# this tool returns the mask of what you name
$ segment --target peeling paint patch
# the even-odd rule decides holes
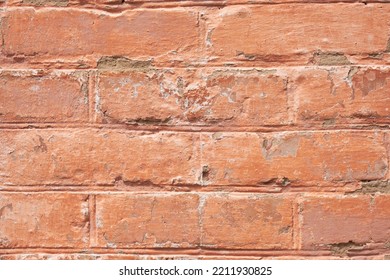
[[[312,62],[315,64],[322,66],[343,65],[347,65],[351,64],[347,57],[344,54],[335,52],[317,52],[313,54]]]
[[[300,137],[295,135],[293,136],[282,136],[278,135],[280,136],[275,136],[271,138],[264,138],[261,149],[263,157],[267,160],[271,160],[282,157],[296,157],[299,146],[300,141]]]
[[[142,70],[149,70],[152,66],[152,60],[145,60],[147,61],[139,60],[132,60],[125,57],[119,56],[103,56],[105,57],[101,57],[97,63],[97,68],[103,70],[129,70],[133,69]]]

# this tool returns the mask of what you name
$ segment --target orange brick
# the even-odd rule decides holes
[[[113,122],[166,124],[201,124],[238,125],[256,126],[261,125],[279,125],[288,123],[286,82],[285,78],[266,71],[222,70],[205,69],[201,70],[193,70],[170,69],[164,70],[135,71],[115,73],[105,72],[99,73],[98,95],[100,111],[104,121]]]
[[[123,7],[124,3],[136,7],[142,3],[142,7],[159,7],[194,6],[208,6],[212,5],[221,6],[234,5],[241,4],[245,5],[258,4],[266,4],[270,3],[269,0],[196,0],[126,0],[8,0],[7,5],[24,6],[60,6],[58,7],[84,5],[93,6],[102,6],[106,9],[128,8],[128,6]],[[388,0],[369,0],[365,1],[361,0],[357,1],[353,0],[344,0],[343,2],[375,3],[380,2],[385,2]],[[300,2],[304,3],[308,0],[273,0],[272,3],[295,3]],[[314,0],[311,2],[322,3],[331,3],[340,2],[337,0]],[[0,0],[0,4],[6,0]]]
[[[89,226],[88,209],[88,196],[76,194],[56,194],[52,193],[42,194],[14,194],[0,194],[0,248],[50,247],[85,247],[88,242],[88,230]]]
[[[59,253],[55,254],[40,253],[27,253],[23,254],[10,254],[0,255],[0,260],[89,260],[106,259],[106,254],[102,255],[84,253],[82,254],[63,254]]]
[[[319,63],[348,63],[348,58],[341,57],[333,61],[323,61],[332,59],[326,55],[335,53],[342,54],[380,53],[386,50],[389,33],[387,27],[390,16],[388,5],[376,4],[369,5],[336,3],[338,4],[324,4],[320,6],[311,4],[238,6],[231,6],[211,12],[206,14],[208,38],[207,44],[211,54],[222,60],[261,60],[267,62],[279,61],[289,63],[296,61],[307,62],[315,58],[314,53],[323,52],[325,56],[319,56]],[[303,55],[304,59],[299,58]]]
[[[334,196],[310,196],[304,199],[302,206],[302,248],[315,248],[343,244],[355,244],[358,246],[373,242],[388,242],[390,238],[389,207],[390,200],[388,195],[382,195],[377,197],[372,201],[370,196],[366,195],[347,197],[341,195]]]
[[[47,74],[43,74],[39,72],[23,71],[0,71],[0,122],[78,122],[88,120],[88,94],[87,90],[88,86],[88,77],[84,74],[80,72],[67,72],[59,71]]]
[[[47,58],[53,57],[57,60],[63,58],[89,55],[97,59],[104,55],[141,56],[157,56],[172,52],[182,53],[182,50],[190,49],[197,45],[197,25],[196,13],[179,10],[149,10],[127,11],[117,15],[104,12],[72,9],[51,9],[45,8],[38,10],[24,8],[22,9],[14,9],[7,11],[4,23],[4,51],[8,56],[12,55],[41,56]]]
[[[374,204],[372,208],[372,218],[371,235],[373,240],[377,242],[384,242],[389,244],[390,240],[390,195],[382,194],[375,197]]]
[[[67,6],[71,3],[73,4],[78,2],[79,1],[71,0],[8,0],[7,3],[8,6],[39,6],[37,7],[44,6],[48,6],[63,7]],[[81,3],[84,0],[80,0]]]
[[[263,134],[249,133],[211,133],[202,135],[202,164],[207,171],[205,184],[229,185],[253,185],[260,184],[284,177],[291,181],[305,182],[309,181],[340,181],[371,180],[383,178],[388,170],[386,151],[383,145],[383,135],[378,133],[348,132],[290,132]]]
[[[124,194],[98,195],[96,202],[96,221],[98,236],[98,242],[99,246],[116,248],[129,247],[192,247],[199,245],[199,231],[198,196],[191,194],[165,194],[158,193],[154,194]]]
[[[129,184],[141,184],[196,183],[198,179],[199,166],[197,151],[199,144],[198,138],[191,134],[179,133],[144,133],[85,129],[83,130],[46,130],[4,131],[0,134],[0,141],[2,148],[0,152],[0,183],[8,185],[20,184],[31,185],[54,184],[112,184],[116,183]]]
[[[202,245],[207,247],[218,248],[275,249],[287,249],[292,248],[292,201],[291,197],[281,196],[255,195],[225,194],[227,195],[215,195],[207,197],[204,202],[202,220]]]
[[[344,123],[386,123],[390,122],[390,109],[389,105],[390,99],[389,93],[390,73],[388,69],[366,69],[348,68],[324,69],[312,69],[296,71],[292,78],[291,83],[298,107],[298,122],[303,123],[310,121],[319,121],[325,124]]]

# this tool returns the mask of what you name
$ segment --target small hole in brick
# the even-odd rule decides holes
[[[206,165],[207,166],[203,166],[202,169],[202,179],[203,181],[207,181],[209,180],[210,170],[208,166]]]

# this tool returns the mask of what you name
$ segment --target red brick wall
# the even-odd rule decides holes
[[[235,258],[390,258],[390,180],[389,167],[390,145],[390,4],[379,1],[314,1],[267,0],[183,1],[123,0],[0,0],[0,29],[1,33],[0,74],[0,259],[54,259]]]

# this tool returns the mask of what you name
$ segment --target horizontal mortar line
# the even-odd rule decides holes
[[[21,248],[0,249],[0,255],[21,254],[91,254],[116,254],[120,255],[131,254],[139,254],[152,255],[159,254],[176,255],[178,254],[199,256],[204,255],[223,256],[227,255],[248,256],[282,256],[286,255],[297,256],[326,256],[343,257],[329,250],[292,250],[284,249],[286,250],[260,249],[232,249],[220,247],[212,248],[201,247],[195,248],[115,248],[117,249],[99,247],[93,248],[73,248],[43,247],[37,248],[25,247]],[[353,251],[353,254],[349,254],[350,257],[367,256],[378,256],[389,253],[389,249],[365,249],[360,251]]]
[[[178,1],[166,2],[145,2],[117,4],[97,5],[92,3],[78,4],[71,4],[67,7],[47,6],[12,5],[8,4],[2,6],[9,9],[34,8],[35,10],[48,9],[57,9],[61,10],[68,9],[91,10],[103,13],[118,14],[128,11],[136,11],[160,9],[190,8],[214,7],[218,8],[222,7],[237,6],[251,6],[292,5],[290,4],[299,5],[318,5],[341,4],[360,4],[364,5],[377,4],[388,4],[388,2],[380,1],[336,1],[319,2],[315,1],[303,2],[305,1],[275,2],[269,2],[247,3],[243,2],[233,3],[224,3],[216,1],[208,1],[204,2],[188,1],[182,2]]]
[[[272,66],[268,67],[260,66],[226,66],[222,64],[220,65],[177,66],[166,66],[162,65],[152,66],[146,70],[148,71],[159,70],[164,70],[185,69],[192,70],[201,68],[208,69],[222,69],[227,71],[232,70],[232,71],[247,70],[274,70],[297,69],[301,70],[314,69],[325,69],[329,70],[337,68],[353,68],[351,67],[368,68],[373,67],[377,68],[390,69],[390,65],[382,64],[354,64],[332,65],[300,65]],[[110,69],[88,68],[78,69],[80,68],[0,68],[0,73],[8,71],[13,72],[36,71],[43,71],[43,74],[52,72],[75,72],[73,71],[82,72],[88,72],[92,71],[103,72],[136,72],[140,68],[122,68],[119,70],[115,68]],[[248,61],[248,63],[252,63],[252,61]],[[225,62],[228,63],[233,63],[231,62]],[[141,70],[144,72],[144,69]]]
[[[85,253],[133,253],[141,252],[148,253],[152,253],[159,252],[175,254],[179,252],[191,253],[198,254],[201,252],[206,252],[220,254],[224,254],[225,252],[240,253],[246,252],[247,253],[263,253],[282,254],[287,252],[290,253],[308,253],[306,254],[322,252],[325,253],[330,253],[330,250],[305,250],[283,249],[254,249],[236,248],[214,247],[214,248],[199,246],[177,248],[169,247],[164,248],[154,247],[132,247],[134,248],[124,247],[111,248],[105,247],[42,247],[36,246],[38,247],[28,247],[6,248],[0,248],[0,254],[9,253],[14,253],[20,251],[24,253],[26,249],[33,252],[38,250],[57,251],[80,253],[80,254]]]
[[[380,178],[369,180],[360,180],[358,179],[350,181],[334,180],[336,181],[304,180],[299,181],[295,180],[291,181],[287,184],[283,185],[282,183],[276,182],[273,180],[283,179],[278,177],[268,181],[260,182],[255,184],[245,183],[241,184],[225,183],[216,183],[210,182],[202,184],[198,183],[154,183],[139,181],[141,182],[134,181],[133,183],[130,179],[128,183],[122,183],[122,181],[118,181],[117,183],[100,183],[96,182],[72,183],[52,182],[54,183],[47,182],[26,184],[8,183],[0,182],[0,188],[5,187],[11,188],[24,187],[40,187],[45,188],[49,187],[60,188],[62,187],[67,188],[76,188],[93,187],[98,189],[105,188],[115,188],[119,190],[131,188],[139,188],[143,187],[159,189],[166,188],[183,188],[204,189],[228,187],[229,188],[241,188],[245,187],[252,188],[271,188],[271,187],[287,189],[302,188],[308,187],[312,188],[323,187],[346,187],[355,186],[356,184],[365,183],[372,181],[376,181],[387,180],[384,178]]]
[[[292,181],[285,185],[273,182],[267,183],[267,182],[255,184],[228,184],[230,183],[222,184],[210,183],[206,184],[188,183],[175,184],[165,183],[146,183],[130,182],[125,184],[117,183],[119,184],[99,183],[81,183],[77,184],[67,183],[46,183],[22,184],[0,183],[0,191],[4,188],[51,188],[71,188],[86,188],[107,189],[123,191],[140,188],[147,188],[155,190],[174,189],[183,189],[206,190],[210,189],[233,188],[251,188],[255,189],[276,188],[286,190],[291,190],[305,188],[345,188],[357,186],[358,184],[365,183],[372,181],[383,181],[387,178],[377,178],[379,179],[368,180],[340,181]]]
[[[84,123],[40,123],[0,123],[0,129],[7,130],[16,130],[20,129],[25,130],[33,129],[52,130],[77,129],[99,129],[122,130],[128,132],[132,131],[137,132],[191,132],[195,133],[200,132],[262,132],[266,133],[281,132],[323,132],[346,131],[371,131],[375,130],[386,131],[390,130],[390,124],[355,124],[341,125],[330,127],[324,127],[319,124],[313,124],[307,127],[297,125],[273,126],[209,126],[193,125],[195,126],[185,125],[176,126],[152,125],[149,126],[145,125],[109,124],[91,123],[86,122]],[[304,125],[310,124],[309,122]]]
[[[66,193],[90,195],[126,194],[142,195],[157,194],[217,194],[253,194],[287,195],[308,194],[318,194],[357,195],[355,194],[363,195],[380,194],[387,193],[387,191],[381,191],[381,190],[369,192],[359,192],[360,189],[347,189],[340,187],[334,187],[340,189],[327,189],[321,190],[317,188],[313,190],[309,188],[302,188],[298,190],[281,191],[275,190],[257,190],[253,189],[241,190],[239,188],[233,189],[226,188],[218,190],[219,189],[212,189],[208,190],[204,189],[200,190],[190,190],[176,189],[170,190],[164,189],[160,190],[143,188],[145,189],[114,190],[110,189],[71,189],[67,188],[57,189],[50,188],[46,189],[37,189],[35,190],[31,188],[23,189],[1,189],[0,193],[4,194],[11,193],[36,194],[42,193],[43,194],[55,194]]]
[[[227,66],[223,63],[248,63],[252,64],[257,61],[229,61],[218,64],[194,65],[190,66],[178,65],[173,67],[168,64],[165,67],[164,64],[158,64],[147,69],[147,71],[160,70],[165,70],[184,69],[188,70],[203,69],[222,69],[227,71],[252,70],[271,70],[306,69],[322,69],[327,70],[341,68],[376,68],[389,69],[390,65],[386,64],[354,64],[332,65],[297,65],[275,66],[266,67],[262,66],[247,66],[243,65],[233,66]],[[42,71],[50,73],[56,71],[73,72],[71,71],[84,72],[96,71],[99,72],[137,72],[138,68],[124,68],[118,69],[114,68],[110,69],[88,68],[67,68],[63,67],[59,68],[53,67],[53,68],[45,66],[47,67],[29,68],[12,68],[8,67],[4,68],[0,68],[0,73],[8,71],[16,72],[31,71]],[[350,56],[364,55],[366,54],[347,54]],[[39,62],[46,65],[46,64],[51,62]],[[65,66],[72,63],[62,63]],[[311,55],[311,53],[307,53],[303,55]],[[39,67],[39,64],[33,64]],[[102,57],[107,55],[101,54]],[[145,73],[145,70],[141,71]],[[293,54],[292,56],[297,56]]]
[[[360,196],[369,195],[367,196],[389,194],[389,191],[380,189],[376,190],[365,191],[358,187],[354,188],[342,187],[302,187],[297,189],[291,188],[289,190],[281,189],[279,190],[275,189],[268,190],[265,188],[256,189],[256,188],[239,187],[233,188],[226,187],[206,189],[196,189],[181,188],[165,189],[147,188],[147,187],[132,189],[114,189],[104,188],[100,189],[96,188],[73,188],[75,189],[64,187],[59,189],[49,188],[36,188],[29,186],[31,187],[0,188],[0,193],[5,194],[15,194],[19,193],[24,194],[69,194],[92,195],[115,195],[119,194],[130,195],[175,195],[190,194],[195,195],[200,194],[204,195],[205,194],[210,196],[223,194],[242,195],[247,195],[251,194],[285,196],[307,195],[348,196]]]

